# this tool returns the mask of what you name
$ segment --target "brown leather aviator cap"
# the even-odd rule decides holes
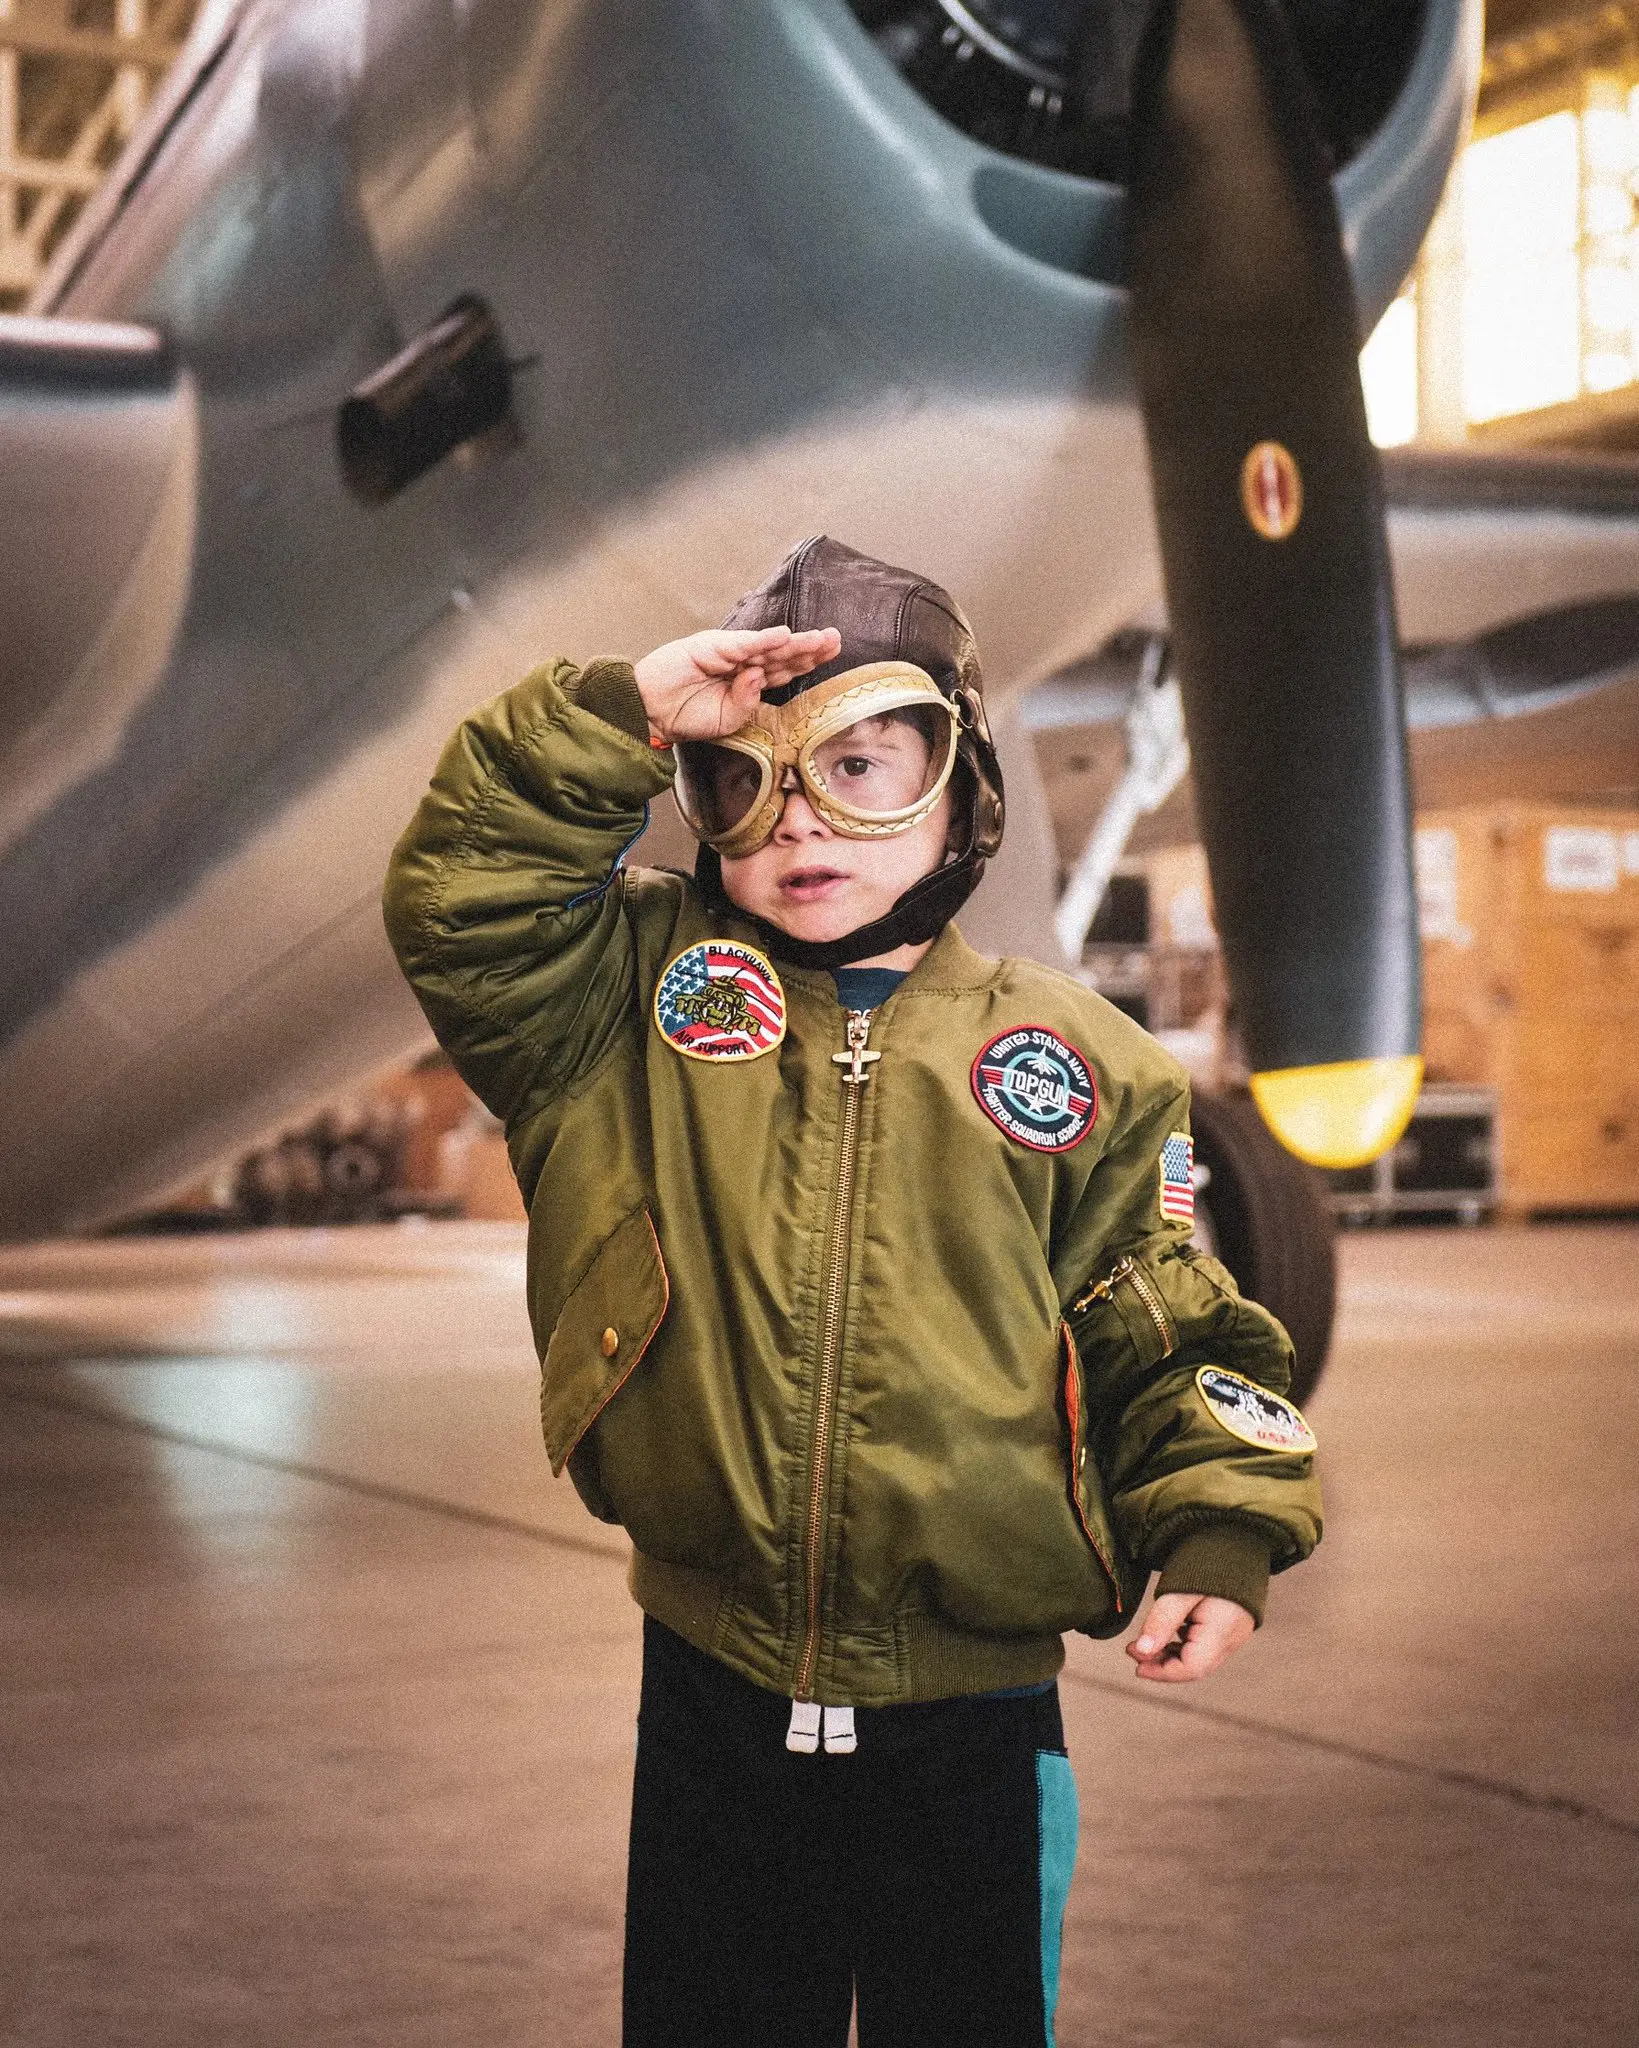
[[[969,897],[1001,842],[1004,819],[1003,779],[983,706],[981,668],[976,640],[959,604],[940,586],[915,572],[884,563],[823,535],[799,544],[765,582],[739,600],[723,622],[726,629],[751,630],[782,624],[796,631],[835,626],[843,642],[837,658],[767,696],[770,703],[784,703],[832,677],[878,662],[910,663],[931,676],[959,714],[958,762],[967,773],[959,778],[957,804],[967,806],[966,837],[955,856],[904,894],[886,916],[836,942],[811,945],[769,926],[763,933],[771,951],[796,965],[830,968],[934,937]],[[722,896],[718,855],[702,845],[695,876],[708,898]]]
[[[782,699],[856,667],[883,661],[908,662],[928,672],[948,696],[964,689],[983,693],[978,648],[966,617],[946,591],[923,576],[884,563],[823,535],[802,542],[766,581],[741,599],[723,622],[726,629],[753,630],[784,624],[794,632],[834,626],[843,638],[839,656],[775,694]]]

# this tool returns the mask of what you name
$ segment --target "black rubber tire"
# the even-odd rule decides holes
[[[363,1220],[376,1214],[389,1177],[389,1164],[381,1149],[364,1138],[346,1138],[331,1147],[324,1158],[323,1171],[329,1203],[339,1220]]]
[[[1336,1279],[1335,1227],[1320,1177],[1283,1148],[1265,1126],[1249,1096],[1195,1094],[1192,1112],[1197,1164],[1207,1169],[1207,1179],[1197,1193],[1198,1241],[1230,1268],[1243,1292],[1270,1310],[1285,1325],[1297,1352],[1291,1397],[1301,1407],[1315,1391],[1327,1358],[1335,1309]]]

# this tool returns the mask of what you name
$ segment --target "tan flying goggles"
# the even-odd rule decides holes
[[[888,837],[909,830],[932,813],[952,774],[961,730],[961,712],[926,671],[906,662],[886,661],[859,667],[812,686],[781,705],[760,703],[744,726],[717,741],[678,741],[676,797],[686,824],[722,857],[741,858],[766,844],[775,830],[788,794],[799,787],[813,809],[836,834],[852,838]]]

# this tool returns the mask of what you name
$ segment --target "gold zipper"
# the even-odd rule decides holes
[[[810,1697],[819,1639],[824,1562],[824,1512],[834,1415],[861,1099],[870,1068],[882,1055],[867,1048],[872,1012],[849,1012],[846,1051],[832,1055],[832,1062],[842,1068],[843,1096],[836,1185],[822,1315],[819,1371],[811,1464],[811,1482],[805,1556],[806,1610],[805,1632],[794,1692],[799,1701]]]
[[[1167,1357],[1176,1347],[1176,1334],[1163,1302],[1133,1257],[1129,1255],[1121,1259],[1107,1277],[1089,1288],[1072,1305],[1071,1314],[1082,1313],[1096,1298],[1111,1302],[1115,1287],[1123,1283],[1131,1285],[1155,1326],[1163,1347],[1161,1357]]]

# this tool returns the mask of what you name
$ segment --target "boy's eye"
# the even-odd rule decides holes
[[[884,812],[904,809],[919,799],[930,776],[931,750],[924,734],[890,714],[866,718],[825,740],[815,750],[811,763],[817,775],[841,798],[859,809]]]

